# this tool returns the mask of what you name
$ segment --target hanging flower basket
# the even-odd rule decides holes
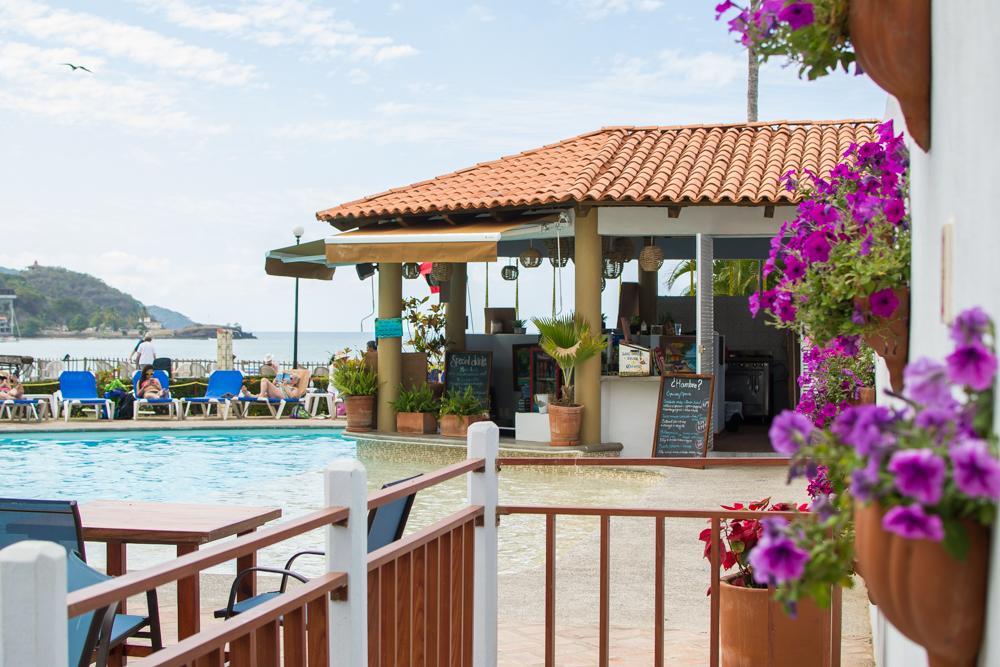
[[[536,249],[530,247],[520,253],[519,260],[520,264],[525,268],[536,268],[541,265],[542,257],[541,253]]]
[[[869,330],[861,335],[864,340],[886,364],[889,371],[892,388],[896,391],[903,390],[903,372],[908,359],[909,343],[909,288],[901,288],[892,290],[898,304],[893,315],[877,328]],[[855,301],[862,312],[869,312],[871,308],[871,296]]]
[[[433,265],[431,274],[434,279],[440,282],[444,282],[450,280],[452,273],[452,268],[450,263],[441,263],[435,262]]]
[[[402,267],[402,272],[403,278],[411,280],[419,278],[420,274],[420,268],[418,263],[404,263]]]

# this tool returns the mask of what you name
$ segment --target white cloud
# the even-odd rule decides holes
[[[88,52],[105,54],[110,60],[106,63],[107,69],[121,69],[121,61],[126,61],[183,77],[187,77],[215,84],[238,86],[246,84],[254,77],[255,69],[251,66],[232,62],[226,54],[210,49],[192,45],[141,27],[107,19],[91,14],[51,8],[41,3],[28,0],[5,0],[0,6],[0,32],[17,33],[51,45],[70,47]]]
[[[484,5],[480,4],[472,4],[467,11],[470,17],[481,22],[492,22],[495,20],[495,16],[491,9]]]
[[[612,14],[619,14],[631,11],[650,12],[659,9],[663,4],[663,0],[566,0],[566,4],[578,12],[587,20],[597,20],[602,19]]]
[[[239,0],[230,10],[222,11],[185,0],[135,0],[148,9],[159,12],[170,22],[186,28],[223,33],[270,47],[296,46],[305,48],[305,55],[313,59],[333,59],[344,57],[353,61],[367,61],[379,63],[415,55],[418,51],[411,45],[397,43],[391,37],[367,35],[350,21],[337,19],[334,11],[310,0]]]
[[[716,52],[705,52],[688,54],[673,50],[664,50],[651,59],[635,57],[614,59],[612,69],[603,79],[603,84],[608,87],[624,89],[634,92],[657,89],[664,90],[666,86],[682,86],[699,90],[725,88],[746,75],[747,66],[745,60],[734,56]]]

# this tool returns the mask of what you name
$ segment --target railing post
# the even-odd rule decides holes
[[[355,667],[367,664],[367,587],[367,478],[364,466],[358,460],[336,460],[327,467],[325,475],[325,494],[326,506],[349,507],[349,517],[346,525],[332,525],[328,527],[326,538],[327,572],[346,572],[348,576],[348,587],[346,599],[342,597],[331,602],[329,618],[330,666]]]
[[[468,473],[468,496],[470,505],[480,505],[484,508],[482,525],[475,528],[474,558],[473,631],[473,666],[478,667],[492,667],[496,665],[498,652],[497,637],[498,594],[497,581],[497,530],[498,474],[496,462],[499,443],[499,428],[490,421],[471,424],[468,430],[467,447],[468,459],[485,459],[485,471]]]
[[[0,550],[0,667],[65,667],[68,662],[67,619],[67,585],[66,552],[64,548],[51,542],[23,541]]]

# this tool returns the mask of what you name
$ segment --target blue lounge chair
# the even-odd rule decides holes
[[[167,394],[164,398],[139,398],[138,384],[142,371],[135,371],[132,378],[133,392],[135,397],[133,409],[133,420],[137,420],[142,407],[166,406],[168,417],[180,419],[181,415],[179,399],[171,398],[169,394],[170,382],[170,377],[164,370],[154,370],[153,374]],[[155,410],[150,410],[146,414],[155,414]]]
[[[243,373],[238,370],[216,370],[211,373],[205,393],[203,397],[180,398],[181,404],[184,409],[183,414],[185,418],[189,415],[191,405],[202,405],[203,414],[206,418],[210,415],[212,405],[216,406],[217,414],[221,414],[223,420],[227,420],[233,400],[239,395],[243,381]]]
[[[63,411],[66,422],[70,418],[73,408],[78,406],[82,409],[93,409],[95,418],[100,418],[102,412],[106,412],[108,420],[113,418],[113,404],[111,400],[103,398],[98,395],[96,378],[94,374],[88,371],[65,371],[60,374],[59,381],[59,389],[56,393],[59,409]]]
[[[214,612],[214,617],[226,619],[247,611],[285,592],[289,578],[293,578],[303,583],[309,580],[301,574],[290,569],[294,561],[301,556],[308,555],[325,556],[325,551],[307,550],[292,555],[283,568],[259,567],[248,568],[238,573],[231,587],[227,607]],[[394,542],[402,537],[416,494],[415,492],[370,511],[368,517],[368,554]],[[243,579],[254,572],[262,572],[281,575],[281,581],[278,590],[259,594],[241,601],[236,600],[238,587]],[[411,480],[419,475],[382,485],[384,489]]]
[[[19,416],[25,419],[31,418],[35,421],[42,421],[42,415],[47,408],[48,404],[40,399],[34,398],[21,398],[19,399],[7,399],[0,401],[0,419],[4,418],[4,414],[10,421]]]
[[[305,405],[306,392],[311,378],[311,373],[306,369],[298,369],[304,371],[299,378],[298,385],[302,390],[302,396],[298,398],[260,398],[256,396],[241,396],[236,399],[236,407],[235,414],[240,417],[245,418],[251,405],[265,405],[276,420],[280,420],[283,415],[286,406],[292,406]]]
[[[110,577],[86,565],[81,521],[76,501],[61,501],[0,498],[0,548],[25,540],[38,540],[55,542],[67,549],[67,584],[70,592],[108,580]],[[105,667],[109,653],[132,637],[149,639],[154,651],[163,647],[158,612],[156,589],[147,592],[148,617],[115,613],[117,604],[69,619],[68,629],[70,653],[69,667],[85,667],[91,663],[93,651],[97,648],[97,667]]]

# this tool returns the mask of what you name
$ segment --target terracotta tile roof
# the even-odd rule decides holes
[[[837,121],[781,121],[737,124],[658,127],[609,127],[560,142],[347,203],[316,213],[319,219],[337,223],[398,216],[540,206],[569,202],[634,202],[663,205],[708,203],[760,205],[791,202],[790,194],[782,188],[778,180],[787,170],[807,168],[824,175],[836,164],[850,144],[874,139],[875,120],[845,120]]]

